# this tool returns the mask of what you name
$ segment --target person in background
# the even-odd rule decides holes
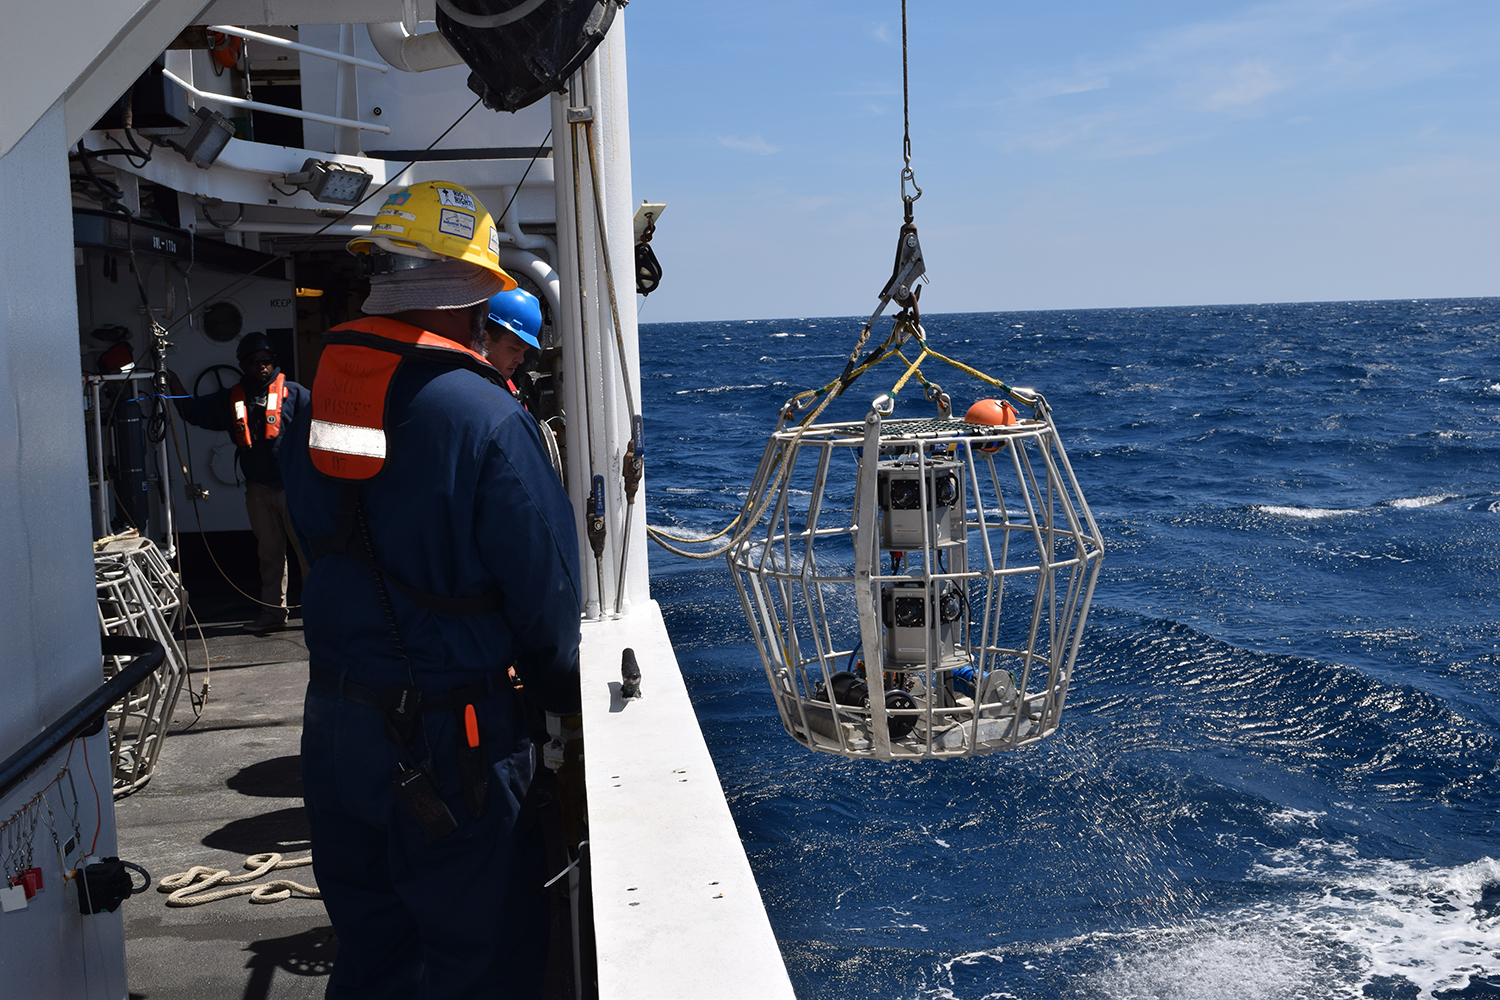
[[[544,322],[540,301],[530,293],[520,287],[494,295],[489,301],[487,318],[484,325],[482,349],[489,361],[505,376],[509,390],[529,413],[533,412],[535,387],[527,378],[525,391],[516,383],[516,374],[523,363],[536,357],[540,349],[539,337]],[[538,419],[538,428],[554,470],[560,480],[566,480],[557,438],[549,422]]]
[[[167,373],[177,412],[187,422],[208,430],[227,431],[237,447],[236,459],[245,480],[245,502],[250,525],[256,539],[261,585],[259,615],[242,627],[259,635],[285,626],[287,619],[287,545],[289,537],[305,580],[310,567],[292,529],[278,458],[284,429],[309,402],[308,389],[285,377],[275,361],[269,339],[261,332],[246,333],[237,346],[236,355],[243,373],[239,383],[203,397],[189,395],[175,372]]]
[[[581,576],[572,505],[549,465],[537,426],[506,389],[504,376],[478,352],[490,297],[517,285],[499,266],[494,220],[471,191],[447,181],[427,181],[391,193],[369,233],[348,244],[372,273],[365,317],[327,331],[309,409],[296,418],[280,457],[294,523],[314,559],[303,593],[303,624],[310,662],[301,752],[315,876],[340,946],[327,986],[328,998],[539,998],[543,991],[548,932],[545,853],[539,826],[523,809],[540,763],[506,667],[512,664],[530,700],[561,733],[581,733],[578,659]]]
[[[536,297],[518,287],[497,294],[489,300],[487,318],[484,328],[485,353],[491,362],[508,380],[513,393],[518,391],[514,381],[516,371],[526,359],[527,351],[540,351],[539,335],[543,324],[540,304]]]

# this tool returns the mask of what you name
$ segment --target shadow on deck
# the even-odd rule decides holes
[[[300,858],[310,850],[300,777],[300,740],[308,658],[297,619],[288,629],[259,638],[240,631],[238,619],[204,623],[212,682],[206,709],[196,722],[186,690],[178,704],[173,727],[150,784],[116,804],[120,856],[143,865],[156,880],[199,864],[241,872],[247,855],[269,851]],[[130,997],[145,1000],[199,1000],[207,997],[258,1000],[322,997],[338,945],[321,901],[296,898],[269,905],[252,904],[245,895],[187,908],[169,908],[154,889],[123,904]],[[193,629],[186,646],[193,672],[190,683],[196,690],[203,682],[204,649]],[[278,873],[304,884],[315,885],[310,866]]]

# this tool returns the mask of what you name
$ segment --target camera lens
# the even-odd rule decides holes
[[[889,485],[890,505],[891,510],[915,510],[920,508],[920,486],[918,480],[907,478],[892,478]]]
[[[936,505],[942,507],[952,507],[957,499],[957,485],[956,478],[953,474],[949,473],[935,479],[933,491]]]
[[[894,624],[899,627],[923,627],[925,623],[925,598],[918,597],[896,597],[894,601]]]
[[[939,616],[941,622],[948,623],[956,621],[961,617],[963,609],[963,598],[962,593],[957,586],[950,584],[943,594],[939,601]]]

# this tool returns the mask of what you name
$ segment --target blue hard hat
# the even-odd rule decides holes
[[[542,325],[542,314],[540,304],[537,298],[521,288],[499,292],[488,301],[488,319],[513,333],[532,348],[540,349],[539,336]]]

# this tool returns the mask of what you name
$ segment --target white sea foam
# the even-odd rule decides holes
[[[703,393],[708,394],[714,394],[739,390],[749,390],[767,388],[767,384],[748,384],[746,385],[731,385],[681,390],[674,391],[676,395]]]
[[[1390,501],[1389,506],[1397,508],[1418,508],[1436,505],[1454,499],[1458,499],[1458,495],[1445,493],[1411,498],[1403,498]]]
[[[1265,817],[1269,822],[1282,825],[1315,825],[1317,821],[1328,814],[1324,811],[1307,811],[1288,808],[1269,814]]]
[[[714,535],[714,531],[677,525],[664,529],[673,535],[689,541],[705,541]]]
[[[695,488],[663,487],[664,492],[683,494],[695,494],[705,492],[704,490]]]
[[[1345,509],[1307,508],[1266,505],[1259,505],[1255,509],[1266,514],[1308,520],[1312,520],[1345,516],[1359,513],[1359,510]]]
[[[1306,841],[1272,854],[1270,865],[1255,866],[1248,879],[1268,884],[1289,883],[1290,897],[1169,926],[1143,927],[1123,932],[1098,932],[1047,942],[1014,944],[956,956],[935,968],[933,979],[917,991],[918,1000],[974,1000],[1008,996],[1003,968],[985,969],[986,960],[1018,959],[1047,973],[1055,961],[1060,974],[1074,976],[1071,996],[1129,1000],[1218,1000],[1229,995],[1239,1000],[1358,1000],[1376,980],[1410,982],[1420,1000],[1434,1000],[1439,992],[1466,990],[1474,978],[1500,976],[1500,915],[1481,905],[1486,889],[1500,883],[1500,862],[1488,858],[1451,868],[1425,868],[1403,861],[1359,859],[1351,846]]]

